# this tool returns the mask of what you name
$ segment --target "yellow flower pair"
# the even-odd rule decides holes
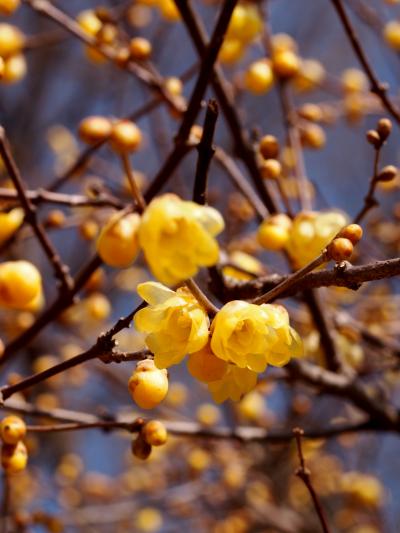
[[[209,320],[206,312],[187,289],[179,289],[175,292],[156,282],[149,282],[138,285],[138,294],[150,305],[135,314],[135,325],[138,330],[147,333],[146,344],[154,354],[156,365],[162,369],[181,362],[187,353],[189,354],[188,367],[191,374],[201,381],[208,383],[209,389],[215,400],[220,402],[228,398],[238,400],[245,393],[254,388],[258,373],[264,371],[268,365],[281,366],[286,365],[292,356],[301,356],[302,348],[301,338],[289,324],[289,317],[285,308],[278,305],[264,304],[259,306],[242,301],[232,301],[225,305],[217,314],[213,321],[209,333]]]
[[[123,268],[129,266],[135,259],[141,247],[143,251],[147,262],[154,276],[162,282],[168,285],[174,285],[195,275],[200,267],[208,267],[217,263],[219,255],[219,248],[215,236],[223,230],[224,224],[222,216],[214,208],[199,205],[193,202],[181,200],[178,196],[171,194],[166,194],[153,200],[146,209],[141,218],[136,214],[129,214],[124,217],[119,214],[113,216],[103,229],[97,242],[98,253],[105,263],[111,266]]]

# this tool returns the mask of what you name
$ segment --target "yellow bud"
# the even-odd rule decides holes
[[[255,94],[263,94],[269,91],[274,81],[273,71],[272,70],[270,61],[266,59],[262,59],[255,62],[250,65],[245,74],[245,78],[244,80],[246,88],[251,92]]]
[[[42,294],[42,282],[40,273],[34,265],[27,261],[19,260],[21,261],[11,261],[0,264],[0,303],[6,307],[23,308],[30,304]]]
[[[0,56],[4,58],[4,59],[10,56],[18,54],[22,49],[24,45],[25,38],[22,32],[16,27],[12,25],[5,23],[0,23]]]
[[[218,58],[220,62],[228,65],[236,63],[241,60],[244,54],[244,48],[243,44],[241,40],[237,38],[226,37],[224,40],[219,53]]]
[[[342,84],[344,91],[348,93],[361,92],[365,92],[368,88],[368,81],[366,76],[363,71],[355,68],[350,68],[343,71],[341,78]]]
[[[296,53],[290,50],[280,51],[281,52],[274,53],[273,58],[273,68],[275,73],[279,76],[285,78],[290,78],[298,74],[300,67],[300,60]]]
[[[83,119],[80,124],[78,130],[80,138],[87,144],[96,144],[107,139],[111,135],[112,127],[111,121],[108,118],[100,116],[90,116]]]
[[[160,10],[162,16],[169,22],[176,22],[180,20],[180,14],[178,9],[175,4],[174,0],[158,0],[158,6]]]
[[[264,159],[275,159],[278,157],[280,148],[279,143],[275,136],[271,135],[266,135],[261,138],[259,145],[259,150]]]
[[[0,14],[8,16],[15,12],[19,7],[20,5],[20,0],[0,0]]]
[[[10,445],[14,445],[24,438],[26,433],[26,426],[23,420],[17,416],[11,415],[6,417],[1,421],[0,426],[0,436],[3,442]]]
[[[77,21],[81,29],[87,34],[91,36],[96,36],[102,26],[102,21],[98,18],[93,10],[85,10],[78,14]]]
[[[25,469],[27,464],[28,458],[27,450],[25,445],[22,441],[18,441],[17,445],[8,445],[6,444],[2,446],[1,455],[1,459],[2,465],[7,474],[14,474],[19,472]]]
[[[132,58],[136,60],[145,60],[149,58],[151,54],[152,50],[152,46],[150,42],[146,39],[141,37],[134,37],[130,42],[130,53]]]
[[[329,258],[333,259],[334,261],[338,262],[346,260],[350,258],[353,252],[353,243],[347,238],[339,237],[335,239],[328,245],[327,250]]]
[[[290,219],[284,215],[280,219],[272,217],[263,221],[258,230],[258,235],[257,233],[258,240],[262,247],[268,250],[277,251],[283,249],[289,240],[290,230]],[[286,218],[289,222],[289,223],[286,222]]]
[[[197,410],[196,415],[200,423],[206,426],[212,426],[216,424],[219,420],[221,416],[221,414],[219,410],[214,404],[206,403],[200,405]]]
[[[321,126],[317,124],[311,123],[306,123],[301,129],[300,133],[303,146],[313,149],[320,149],[325,145],[326,139],[325,133]]]
[[[263,162],[261,166],[261,173],[263,178],[268,179],[278,179],[281,175],[282,171],[282,167],[279,161],[275,159],[268,159],[264,161]]]
[[[183,84],[181,80],[179,78],[175,77],[170,77],[165,79],[165,87],[170,94],[174,96],[179,96],[182,94],[183,88]]]
[[[349,240],[354,245],[355,245],[361,240],[363,233],[362,227],[357,224],[350,224],[344,228],[340,231],[339,236]]]
[[[115,268],[125,268],[132,264],[137,255],[139,250],[138,235],[138,230],[140,223],[140,217],[137,213],[133,213],[123,216],[119,213],[115,213],[108,221],[102,230],[97,240],[97,251],[101,258],[106,264]]]
[[[287,51],[296,52],[298,47],[296,41],[289,35],[284,33],[280,33],[272,36],[271,42],[272,46],[272,50],[274,54]]]
[[[136,124],[128,120],[123,120],[113,125],[110,140],[111,147],[118,153],[126,153],[136,151],[139,147],[142,141],[142,135],[140,129],[136,125]]]
[[[161,529],[163,520],[161,513],[157,509],[150,507],[145,507],[136,512],[135,523],[137,530],[148,533],[152,533]]]
[[[6,242],[15,232],[22,224],[24,219],[24,211],[20,208],[15,208],[7,213],[0,213],[0,244]]]
[[[396,20],[392,20],[387,23],[384,27],[383,34],[385,40],[390,47],[397,51],[400,50],[400,22]]]
[[[25,57],[21,54],[17,54],[9,57],[4,60],[4,68],[3,75],[1,79],[2,82],[11,84],[18,82],[25,77],[27,70],[27,66]]]
[[[136,369],[129,380],[128,385],[129,390],[134,401],[143,409],[151,409],[157,406],[165,397],[168,391],[168,382],[167,371],[164,369],[159,369],[155,366],[154,361],[150,359],[147,359],[138,363]]]
[[[307,59],[305,60],[301,60],[300,67],[299,71],[293,80],[293,86],[297,91],[302,92],[310,91],[318,87],[323,81],[325,77],[325,70],[323,66],[319,61],[311,59]]]
[[[164,424],[157,420],[151,420],[146,423],[141,430],[141,433],[145,441],[152,446],[160,446],[166,443],[168,436],[168,434]]]

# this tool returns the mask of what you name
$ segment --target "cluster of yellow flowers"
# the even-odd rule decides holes
[[[313,211],[308,211],[297,214],[293,221],[284,215],[279,215],[273,216],[265,220],[260,226],[258,232],[258,239],[261,245],[268,250],[286,250],[292,259],[295,265],[299,268],[304,266],[316,258],[347,223],[348,219],[346,215],[338,211],[317,212]]]
[[[25,42],[25,36],[18,28],[13,25],[6,23],[0,23],[0,81],[4,83],[14,83],[19,81],[25,76],[27,68],[25,56],[22,53]],[[0,4],[0,12],[2,8]]]
[[[147,262],[154,276],[162,282],[172,286],[195,275],[200,267],[208,267],[217,263],[219,255],[219,248],[215,236],[223,230],[224,222],[218,211],[208,206],[202,206],[190,201],[181,200],[178,196],[171,194],[165,194],[155,199],[150,203],[141,217],[136,214],[122,216],[118,214],[113,216],[102,230],[97,242],[97,251],[105,263],[111,266],[123,268],[128,266],[135,260],[140,247],[143,251]]]
[[[22,419],[16,416],[10,415],[3,419],[0,424],[0,437],[2,441],[1,458],[2,466],[7,474],[12,474],[17,473],[25,469],[28,458],[27,450],[23,440],[26,434],[26,426]]]
[[[156,367],[163,369],[179,363],[188,354],[188,367],[191,374],[196,378],[206,383],[215,401],[220,402],[230,398],[236,401],[256,386],[257,373],[263,372],[268,365],[281,366],[287,364],[291,357],[300,356],[302,352],[302,343],[294,329],[290,327],[288,313],[281,305],[264,304],[259,306],[243,301],[230,301],[216,315],[211,324],[205,310],[189,292],[183,288],[173,291],[156,282],[141,283],[137,288],[138,293],[149,305],[135,314],[135,329],[147,334],[145,341],[147,346],[154,354],[154,362]]]

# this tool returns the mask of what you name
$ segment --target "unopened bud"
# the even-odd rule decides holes
[[[391,133],[392,129],[392,123],[388,118],[384,118],[379,120],[377,127],[377,131],[382,141],[384,141],[388,138]]]
[[[383,182],[387,182],[391,181],[397,176],[398,170],[395,166],[391,165],[387,165],[389,166],[386,166],[381,170],[377,176],[377,181]]]

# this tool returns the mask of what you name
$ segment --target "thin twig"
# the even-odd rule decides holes
[[[311,481],[310,470],[306,467],[301,443],[301,438],[304,434],[303,430],[299,428],[295,428],[292,433],[295,435],[300,466],[295,473],[304,483],[309,492],[312,499],[313,503],[321,524],[322,529],[324,533],[330,533],[330,529],[328,525],[325,513],[322,507],[317,494],[315,490]]]
[[[4,128],[0,127],[0,155],[3,160],[8,173],[16,189],[23,209],[25,213],[25,219],[32,228],[45,253],[52,265],[56,276],[61,281],[61,287],[63,291],[69,291],[73,286],[73,280],[69,272],[69,268],[62,262],[60,257],[47,236],[42,224],[38,220],[35,207],[27,196],[24,184],[18,168],[11,153],[11,150],[5,132]]]
[[[392,116],[396,120],[399,125],[400,123],[400,113],[399,111],[392,102],[387,93],[387,84],[381,82],[376,75],[363,48],[359,39],[343,5],[342,0],[330,0],[336,10],[355,53],[363,68],[371,84],[371,91],[378,96],[383,106]]]

